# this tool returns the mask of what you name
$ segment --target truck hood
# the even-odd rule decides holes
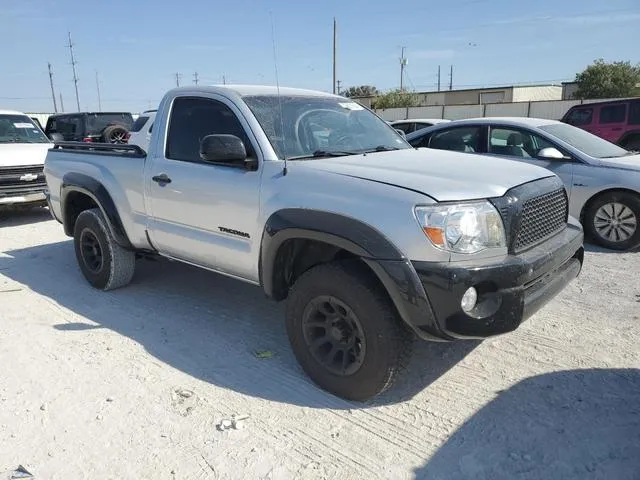
[[[332,158],[294,161],[302,167],[384,183],[419,192],[438,201],[451,201],[498,197],[503,195],[510,189],[518,185],[553,175],[549,170],[520,162],[500,159],[492,157],[429,149],[408,149],[402,150]]]
[[[43,165],[47,152],[53,145],[52,143],[40,143],[26,144],[14,143],[6,144],[0,144],[0,167],[20,166],[31,165]]]
[[[604,167],[624,169],[627,170],[640,171],[640,154],[638,155],[632,155],[621,157],[606,159],[608,158],[600,159],[598,160],[600,165]]]

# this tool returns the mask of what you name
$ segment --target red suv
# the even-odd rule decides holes
[[[560,121],[578,127],[629,150],[640,151],[640,98],[628,100],[619,100],[585,104],[578,105],[570,108]]]

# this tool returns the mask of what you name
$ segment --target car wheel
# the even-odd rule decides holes
[[[132,279],[135,268],[135,253],[123,248],[115,242],[107,226],[102,212],[98,209],[89,209],[80,213],[75,223],[74,232],[74,244],[76,257],[81,270],[88,282],[95,288],[107,291],[127,285]]]
[[[634,248],[640,245],[640,196],[625,192],[614,192],[605,194],[595,199],[588,208],[585,218],[585,228],[595,242],[604,247],[616,250],[626,250]]]
[[[349,400],[364,401],[381,393],[391,386],[410,358],[414,336],[402,322],[387,295],[371,277],[369,273],[354,265],[332,263],[317,266],[303,274],[296,282],[289,295],[286,314],[286,327],[293,351],[304,371],[320,387],[338,396]]]

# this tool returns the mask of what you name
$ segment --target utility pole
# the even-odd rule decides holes
[[[53,75],[52,68],[50,63],[48,63],[48,71],[50,80],[50,84],[52,97],[54,108],[54,112],[56,113],[58,112],[57,107],[54,89],[53,80]]]
[[[453,85],[453,65],[451,65],[450,70],[449,78],[450,80],[449,85],[449,89],[451,92]]]
[[[400,69],[400,91],[403,91],[404,87],[404,70],[408,62],[404,55],[405,49],[407,47],[401,47]]]
[[[336,92],[337,81],[336,78],[336,66],[337,32],[337,26],[336,19],[334,16],[333,21],[333,43],[332,70],[333,84],[332,91],[334,95]]]
[[[226,77],[223,73],[222,77],[223,83],[224,84],[226,85]]]
[[[70,32],[68,32],[68,36],[69,44],[67,45],[70,51],[72,69],[73,71],[73,78],[75,89],[78,113],[80,110],[80,106],[78,90],[78,80],[76,72],[76,63],[73,51],[73,45]]]
[[[340,95],[341,89],[341,83],[343,83],[339,80],[336,80],[337,86],[337,92],[335,92],[339,95]]]
[[[194,84],[197,85],[198,85],[198,72],[195,72],[194,75]]]
[[[438,69],[437,80],[437,87],[438,93],[441,89],[441,68],[439,64]]]
[[[64,107],[62,94],[61,91],[59,95],[60,97],[60,102],[61,108],[61,112],[64,113]]]
[[[102,111],[101,104],[101,99],[99,82],[98,73],[96,70],[95,74],[96,80],[96,84],[98,101],[99,111]]]
[[[180,85],[180,80],[181,74],[179,73],[175,73],[176,85],[178,88]]]

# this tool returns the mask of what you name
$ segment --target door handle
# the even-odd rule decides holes
[[[165,173],[151,177],[153,181],[159,183],[157,184],[164,185],[170,183],[172,181]]]

